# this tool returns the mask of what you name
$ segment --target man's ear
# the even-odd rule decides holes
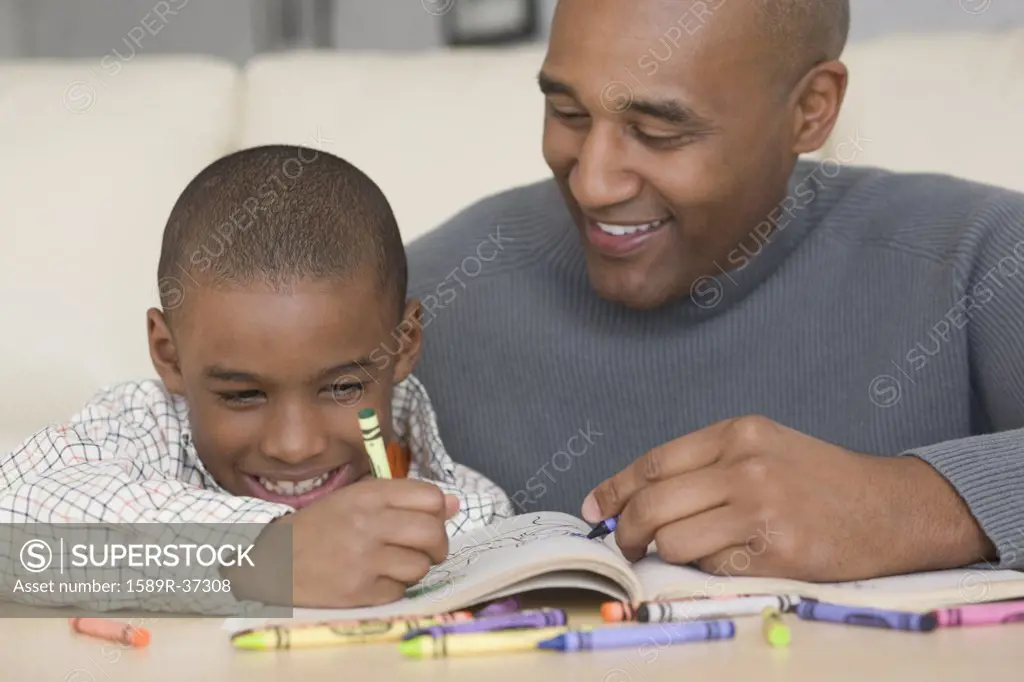
[[[155,370],[168,389],[173,394],[184,395],[184,385],[178,352],[173,335],[164,312],[156,308],[150,308],[147,312],[147,333],[150,356]]]
[[[423,341],[422,306],[420,300],[415,298],[407,301],[402,318],[393,335],[400,345],[396,362],[394,382],[397,384],[406,379],[414,370],[421,354]]]
[[[801,82],[794,91],[795,100],[793,127],[794,147],[792,151],[796,155],[814,152],[824,146],[832,132],[837,121],[844,100],[848,82],[848,72],[846,66],[838,61],[829,61],[816,66]]]

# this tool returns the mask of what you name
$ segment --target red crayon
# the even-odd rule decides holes
[[[129,646],[141,648],[147,646],[150,640],[150,632],[143,628],[137,628],[129,624],[102,618],[69,618],[68,623],[75,632],[120,643]]]
[[[1014,601],[1012,602],[980,604],[956,608],[939,609],[934,612],[939,627],[951,627],[1002,624],[1017,622],[1024,622],[1024,601]]]

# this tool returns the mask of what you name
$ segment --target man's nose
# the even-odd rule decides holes
[[[280,406],[272,412],[264,429],[264,435],[261,449],[266,456],[290,464],[298,464],[321,455],[327,448],[328,436],[316,409],[296,404],[287,404]]]
[[[642,184],[637,174],[628,169],[625,163],[625,152],[620,135],[616,128],[595,123],[591,128],[581,148],[569,178],[570,188],[576,201],[586,210],[598,210],[627,202],[639,195]]]

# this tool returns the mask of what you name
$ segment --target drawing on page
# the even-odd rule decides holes
[[[494,534],[479,543],[461,546],[450,554],[444,562],[432,568],[419,583],[407,589],[405,596],[409,598],[446,589],[452,589],[458,584],[468,568],[477,562],[483,554],[503,549],[524,546],[540,540],[552,537],[573,537],[586,538],[576,527],[563,523],[547,520],[538,515],[533,517],[529,523],[524,523],[522,517],[512,517],[520,523],[507,523],[501,524],[492,529]]]

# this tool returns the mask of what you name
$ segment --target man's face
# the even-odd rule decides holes
[[[676,297],[687,296],[694,281],[728,267],[727,256],[782,199],[793,164],[793,113],[777,83],[769,83],[757,32],[752,27],[749,4],[717,0],[560,0],[540,78],[546,101],[543,151],[580,230],[592,286],[600,296],[639,309],[654,308]]]
[[[386,443],[392,438],[391,399],[393,386],[410,374],[420,347],[420,328],[409,323],[399,326],[394,304],[384,303],[372,279],[364,276],[348,284],[316,283],[296,284],[289,293],[251,289],[189,289],[171,337],[156,311],[150,311],[150,346],[156,368],[171,391],[187,397],[193,440],[201,460],[220,485],[234,495],[256,497],[301,508],[330,492],[367,476],[371,469],[356,415],[361,408],[376,409]],[[407,321],[417,308],[415,303],[407,308]]]

